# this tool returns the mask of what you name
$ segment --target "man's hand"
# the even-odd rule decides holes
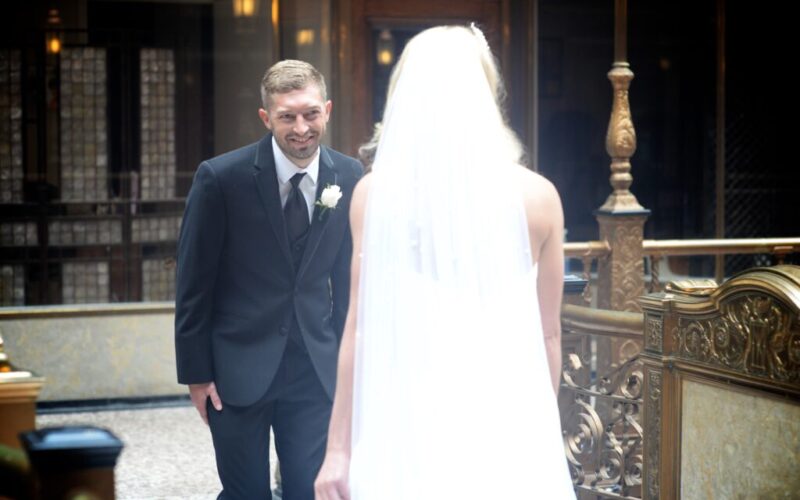
[[[218,411],[222,411],[222,404],[213,381],[208,383],[200,384],[189,384],[190,397],[193,404],[199,413],[204,422],[208,425],[208,421],[206,405],[206,399],[210,398],[213,406]]]
[[[326,455],[322,466],[314,484],[316,500],[350,500],[348,482],[349,466],[350,462],[349,457],[345,453],[328,451]]]

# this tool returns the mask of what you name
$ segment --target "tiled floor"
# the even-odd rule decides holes
[[[115,470],[117,499],[159,499],[215,499],[221,488],[216,470],[212,443],[209,431],[193,407],[183,407],[71,413],[38,415],[37,428],[70,425],[90,425],[111,430],[125,445]],[[274,468],[274,449],[272,460]]]

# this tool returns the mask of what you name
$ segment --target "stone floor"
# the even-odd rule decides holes
[[[117,498],[130,500],[159,499],[215,499],[221,488],[216,470],[212,443],[209,431],[192,406],[181,407],[88,412],[78,412],[38,415],[37,428],[70,425],[90,425],[111,430],[125,444],[115,471]],[[272,461],[274,466],[275,457],[273,448]]]

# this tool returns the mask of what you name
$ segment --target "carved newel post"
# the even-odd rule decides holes
[[[650,211],[641,206],[630,190],[633,179],[630,160],[636,149],[636,133],[633,124],[628,96],[630,83],[634,76],[626,59],[626,0],[615,0],[615,59],[608,77],[613,87],[613,103],[606,140],[606,150],[611,159],[611,170],[610,183],[613,189],[606,201],[595,213],[598,221],[600,238],[610,250],[609,255],[598,260],[597,306],[602,309],[637,312],[642,310],[637,299],[644,294],[643,257],[642,249],[644,225]],[[597,373],[614,373],[627,360],[641,350],[641,342],[615,339],[598,339],[595,346],[597,359]],[[614,406],[606,402],[597,402],[596,411],[604,419],[610,418],[615,412]]]
[[[598,308],[627,311],[641,311],[637,298],[644,293],[644,286],[642,244],[644,224],[650,211],[641,206],[630,190],[633,179],[630,160],[636,149],[636,135],[631,116],[628,96],[630,83],[634,76],[626,60],[626,0],[616,0],[615,48],[615,61],[608,75],[613,87],[613,106],[606,139],[606,148],[611,160],[611,175],[610,180],[613,190],[606,201],[596,212],[601,240],[606,242],[611,250],[610,256],[598,262]]]

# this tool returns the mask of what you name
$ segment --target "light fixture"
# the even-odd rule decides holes
[[[234,17],[252,17],[256,15],[258,11],[258,6],[259,0],[233,0],[233,11]]]
[[[46,53],[55,55],[60,53],[62,48],[62,42],[60,29],[61,21],[58,9],[50,9],[48,12],[46,37]]]
[[[271,18],[273,29],[277,34],[278,30],[279,16],[280,7],[279,9],[279,0],[272,0],[271,7]]]
[[[312,29],[301,29],[297,31],[296,37],[296,41],[298,46],[310,46],[314,44],[315,35],[315,31]]]
[[[52,33],[52,32],[48,34],[47,41],[47,52],[51,54],[56,54],[60,53],[61,49],[61,41],[57,33]]]
[[[379,35],[376,49],[377,61],[380,65],[387,66],[391,65],[394,60],[394,40],[390,30],[384,28]]]

